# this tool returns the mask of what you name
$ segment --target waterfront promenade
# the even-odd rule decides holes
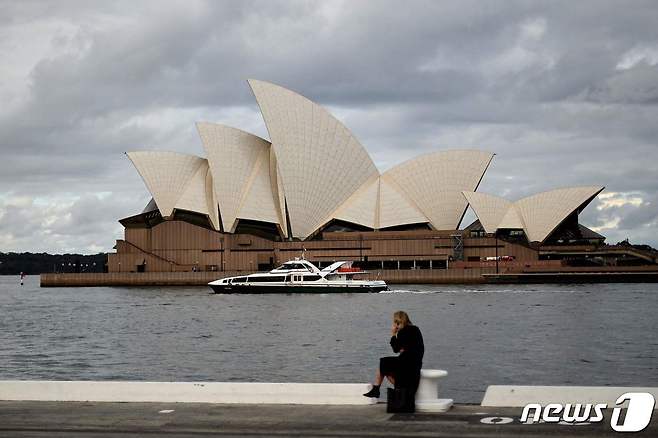
[[[80,402],[32,402],[0,401],[0,437],[126,437],[143,436],[190,437],[210,436],[273,437],[373,437],[539,437],[556,436],[567,437],[585,437],[620,436],[610,428],[609,421],[596,424],[573,425],[551,424],[524,425],[519,422],[521,408],[494,408],[475,405],[457,405],[447,413],[388,414],[384,403],[362,406],[264,405],[224,405],[181,403],[102,403]],[[655,418],[645,430],[632,436],[658,436],[657,422]],[[610,419],[609,411],[604,418]]]

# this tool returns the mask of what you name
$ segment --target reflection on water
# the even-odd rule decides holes
[[[38,288],[38,277],[29,277],[22,288],[17,277],[0,277],[0,379],[26,379],[204,381],[369,382],[380,356],[392,354],[388,342],[391,312],[405,309],[424,334],[426,346],[425,367],[447,369],[450,375],[442,382],[441,393],[460,402],[479,402],[488,384],[658,386],[658,317],[658,284],[560,285],[444,285],[393,285],[391,292],[378,294],[266,295],[211,295],[207,288]]]

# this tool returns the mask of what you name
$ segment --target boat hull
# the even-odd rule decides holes
[[[295,294],[299,293],[312,294],[341,293],[375,293],[388,290],[387,285],[324,285],[320,286],[304,285],[272,285],[236,284],[209,284],[214,293],[219,294]]]

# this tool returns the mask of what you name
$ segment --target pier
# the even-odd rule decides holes
[[[383,280],[390,284],[435,284],[542,283],[653,282],[658,282],[658,265],[648,266],[587,268],[559,267],[527,268],[514,263],[500,263],[497,274],[495,263],[473,263],[461,262],[462,266],[445,269],[433,269],[385,270],[371,271],[367,278]],[[243,271],[191,271],[187,272],[123,272],[101,273],[51,273],[41,274],[40,281],[41,287],[131,286],[205,286],[211,281],[230,276],[246,275],[253,272]]]

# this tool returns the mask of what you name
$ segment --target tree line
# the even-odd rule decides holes
[[[98,273],[107,272],[107,253],[101,253],[92,255],[72,254],[24,253],[13,253],[15,252],[4,253],[0,252],[0,275],[18,275],[22,272],[28,275],[37,275],[43,273],[74,273],[87,272]]]

